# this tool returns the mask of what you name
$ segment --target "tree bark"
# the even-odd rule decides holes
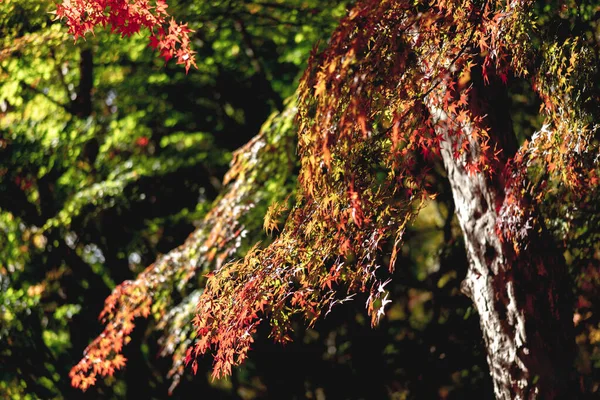
[[[453,148],[460,139],[440,127],[437,132],[444,137],[441,153],[453,194],[458,221],[462,229],[467,253],[470,261],[467,274],[462,285],[463,292],[471,298],[480,316],[480,323],[487,351],[487,358],[494,385],[495,396],[499,399],[544,399],[577,398],[571,378],[575,351],[572,307],[566,264],[560,248],[554,245],[535,206],[523,195],[522,182],[513,181],[501,170],[491,177],[481,173],[470,173],[465,169],[466,155],[458,159],[453,156]],[[490,115],[486,122],[497,145],[504,150],[504,157],[508,158],[516,147],[507,104],[489,104],[476,112]],[[480,92],[486,91],[485,98],[499,99],[506,98],[503,87],[480,85]],[[476,142],[472,142],[469,156],[476,159],[482,151]],[[442,120],[447,118],[444,112],[429,105],[430,113]],[[507,240],[506,232],[512,232],[515,240]],[[464,133],[470,136],[468,126]]]

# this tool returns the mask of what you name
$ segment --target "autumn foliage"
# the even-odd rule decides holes
[[[127,37],[139,32],[143,29],[150,31],[150,46],[160,52],[160,56],[167,61],[172,58],[176,59],[178,64],[184,64],[187,73],[192,66],[196,67],[194,52],[190,49],[190,40],[189,35],[192,31],[184,24],[177,23],[167,12],[168,5],[165,0],[150,1],[146,0],[127,1],[117,0],[66,0],[58,5],[55,12],[57,17],[65,20],[70,32],[76,40],[81,37],[85,37],[86,33],[93,33],[96,28],[109,26],[112,31],[119,34],[123,37]]]
[[[197,337],[186,352],[185,361],[196,372],[198,355],[214,352],[214,377],[223,377],[246,359],[259,323],[270,323],[272,337],[279,342],[289,341],[293,321],[300,317],[311,327],[337,305],[350,300],[359,291],[367,294],[366,307],[375,326],[390,302],[386,291],[405,229],[428,199],[436,197],[427,180],[432,161],[438,157],[443,142],[451,142],[453,157],[463,160],[466,169],[487,179],[502,175],[506,199],[498,208],[497,228],[503,241],[512,244],[516,253],[525,250],[522,240],[532,206],[541,202],[549,185],[565,191],[576,201],[598,184],[596,149],[597,96],[586,83],[596,74],[593,53],[582,38],[559,38],[538,48],[530,38],[540,37],[530,13],[532,1],[516,0],[512,2],[457,0],[425,2],[359,0],[340,24],[323,52],[314,54],[297,91],[298,109],[296,121],[300,162],[299,187],[282,230],[268,246],[255,245],[242,256],[227,247],[245,231],[237,224],[249,192],[238,193],[235,180],[229,179],[231,189],[207,217],[197,237],[199,253],[185,257],[204,261],[188,266],[165,257],[134,280],[120,285],[108,299],[101,317],[107,322],[104,333],[90,345],[83,360],[72,370],[72,384],[85,390],[100,375],[111,375],[125,363],[121,353],[136,317],[148,317],[161,299],[156,294],[170,288],[158,279],[164,275],[186,281],[206,265],[207,280],[192,323]],[[57,17],[65,18],[75,38],[106,24],[125,37],[145,28],[151,30],[151,46],[157,48],[165,59],[174,57],[188,69],[195,65],[187,27],[168,20],[165,1],[147,2],[67,0],[57,8]],[[545,126],[513,155],[502,148],[502,140],[479,111],[474,92],[476,74],[486,84],[528,78],[542,102]],[[288,201],[280,198],[265,214],[264,228],[271,234],[280,230],[279,221],[288,209]],[[238,157],[263,152],[260,140],[248,144]],[[245,180],[247,171],[237,159],[232,174]],[[547,166],[542,178],[532,182],[529,176]],[[182,370],[182,355],[180,349],[175,369]]]
[[[105,329],[85,350],[83,359],[70,371],[71,383],[84,390],[95,381],[97,376],[109,376],[124,365],[123,348],[128,342],[137,319],[152,316],[163,333],[160,342],[163,356],[171,356],[173,363],[168,376],[173,379],[172,390],[176,387],[185,369],[187,349],[192,345],[193,327],[188,319],[180,318],[178,314],[189,315],[195,310],[199,295],[191,294],[188,301],[175,307],[174,297],[185,292],[186,285],[200,274],[208,274],[212,269],[221,269],[226,260],[239,257],[242,252],[247,251],[249,236],[263,225],[251,220],[251,211],[257,209],[264,214],[270,200],[283,204],[287,201],[275,193],[268,197],[259,190],[264,184],[272,184],[278,187],[284,187],[296,160],[293,144],[293,131],[290,127],[296,114],[296,107],[292,101],[283,113],[274,115],[266,122],[260,134],[236,152],[230,169],[224,179],[225,189],[195,231],[183,245],[160,258],[132,281],[126,281],[119,285],[106,300],[100,318],[105,324]],[[273,152],[273,147],[277,144],[283,151]]]
[[[523,32],[534,35],[534,26],[527,16],[529,2],[488,2],[454,1],[419,4],[398,2],[360,1],[341,23],[324,52],[314,56],[299,88],[299,151],[301,163],[299,196],[283,231],[271,246],[248,253],[243,260],[224,266],[209,279],[195,321],[198,338],[190,357],[215,349],[215,377],[223,376],[245,359],[258,323],[268,318],[274,339],[286,342],[293,314],[302,315],[309,325],[357,291],[369,292],[367,308],[375,325],[387,304],[385,275],[377,271],[382,267],[393,268],[404,228],[427,198],[434,195],[427,186],[427,168],[422,164],[439,152],[441,140],[452,140],[454,157],[463,159],[470,173],[491,176],[502,169],[499,142],[471,101],[473,69],[479,69],[485,82],[496,78],[506,83],[509,75],[532,76],[544,104],[548,128],[563,143],[560,151],[543,133],[536,136],[538,152],[547,147],[543,160],[526,143],[508,171],[518,171],[505,184],[516,185],[502,211],[498,225],[506,241],[514,242],[516,252],[520,250],[519,229],[527,223],[529,204],[522,196],[528,164],[553,161],[570,187],[586,188],[588,180],[596,180],[594,169],[575,166],[585,158],[572,156],[577,142],[590,141],[595,131],[586,128],[588,116],[573,111],[569,79],[575,67],[585,65],[586,48],[568,41],[539,55],[543,60],[541,71],[532,61],[535,53]],[[559,74],[563,96],[546,92],[558,72],[546,70],[558,60],[564,70]],[[386,260],[380,257],[386,242],[391,243],[391,257]],[[572,49],[571,61],[564,59],[564,47]]]

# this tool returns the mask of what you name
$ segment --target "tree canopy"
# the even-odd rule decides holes
[[[141,389],[149,397],[190,391],[243,397],[444,398],[495,394],[497,398],[559,398],[565,394],[594,396],[599,391],[600,327],[596,310],[600,280],[599,216],[600,6],[593,2],[400,1],[314,2],[301,0],[248,2],[67,0],[63,2],[5,0],[0,6],[0,25],[5,33],[0,49],[0,250],[2,391],[10,398],[73,398],[90,389],[107,398],[120,398]],[[151,361],[152,356],[170,357],[170,361]],[[333,367],[332,377],[318,376]],[[361,381],[347,386],[348,376]]]

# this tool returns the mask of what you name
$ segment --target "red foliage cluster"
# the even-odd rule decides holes
[[[488,47],[494,33],[485,27],[498,10],[491,8],[481,9],[469,1],[442,2],[437,6],[415,6],[403,1],[387,2],[367,0],[358,3],[335,31],[325,52],[314,56],[299,88],[299,154],[301,158],[298,202],[280,235],[268,248],[251,250],[242,261],[226,265],[211,276],[200,299],[195,323],[198,338],[195,348],[188,353],[188,359],[211,350],[215,352],[214,377],[228,375],[233,367],[245,359],[257,326],[264,318],[270,320],[273,338],[283,342],[289,340],[292,316],[299,315],[312,325],[336,305],[352,297],[354,292],[368,292],[367,309],[375,325],[389,302],[381,266],[386,264],[392,269],[405,226],[413,218],[428,195],[426,162],[439,150],[442,138],[436,131],[441,124],[450,135],[461,139],[454,151],[456,158],[469,151],[471,141],[487,143],[488,134],[480,118],[472,114],[469,107],[469,74],[478,53],[466,50],[475,40]],[[487,149],[476,159],[466,160],[473,171],[491,170],[494,149]],[[444,112],[444,121],[427,111],[426,100]],[[382,249],[392,247],[389,260],[381,257]],[[486,60],[492,71],[497,60],[490,55]]]
[[[428,162],[444,142],[469,173],[487,179],[504,173],[497,146],[501,132],[491,132],[484,117],[478,111],[473,89],[472,68],[488,83],[496,78],[507,84],[508,76],[533,76],[546,87],[555,87],[569,65],[559,44],[542,56],[544,68],[536,67],[531,43],[523,32],[535,33],[529,13],[531,1],[485,1],[457,0],[415,4],[404,1],[359,1],[337,28],[323,53],[314,56],[299,87],[298,152],[301,158],[297,203],[279,237],[267,248],[250,251],[243,260],[226,265],[211,276],[200,299],[195,324],[198,337],[195,348],[188,353],[188,361],[205,352],[215,351],[214,377],[230,374],[231,367],[244,361],[258,323],[269,320],[275,340],[288,341],[292,317],[299,314],[310,324],[356,292],[368,292],[367,308],[375,325],[388,302],[381,276],[382,251],[393,238],[394,247],[388,265],[392,268],[404,227],[419,210],[419,204],[431,194],[426,179]],[[536,214],[531,211],[529,196],[523,191],[532,154],[521,153],[522,161],[516,160],[512,169],[524,172],[508,180],[506,206],[500,213],[504,240],[517,241]],[[565,145],[548,142],[548,148],[563,155],[560,170],[564,171],[578,143],[594,134],[582,125],[584,118],[566,109],[578,109],[567,86],[562,96],[553,93],[553,101],[561,105],[561,113],[549,113],[548,123],[555,132],[564,132]]]
[[[367,292],[367,309],[376,324],[388,303],[383,264],[393,269],[404,229],[431,193],[427,185],[428,162],[445,145],[470,173],[485,178],[502,174],[505,198],[498,223],[502,240],[514,243],[516,254],[535,214],[529,204],[540,199],[530,197],[528,174],[535,165],[552,162],[547,179],[559,173],[559,180],[583,183],[598,177],[581,171],[591,170],[588,152],[595,131],[587,128],[591,118],[580,110],[576,94],[586,80],[577,80],[592,68],[590,52],[578,43],[555,43],[540,54],[533,51],[528,35],[535,35],[529,0],[502,1],[440,0],[429,2],[359,0],[334,33],[324,53],[313,56],[298,90],[298,153],[301,165],[296,203],[278,237],[266,248],[253,247],[241,261],[227,263],[236,252],[227,243],[243,237],[244,227],[230,223],[252,207],[258,176],[248,172],[260,167],[255,155],[266,150],[260,140],[247,144],[247,161],[235,163],[231,171],[239,176],[206,219],[210,232],[195,257],[217,267],[209,276],[194,319],[198,339],[185,358],[197,370],[196,356],[209,351],[215,351],[214,377],[226,375],[247,357],[257,325],[269,319],[274,339],[287,342],[293,316],[302,316],[309,325],[358,292]],[[511,76],[531,76],[544,105],[547,125],[520,151],[504,172],[498,162],[499,133],[486,126],[487,122],[478,112],[473,89],[472,70],[488,82],[495,76],[505,83]],[[157,0],[153,15],[147,1],[125,2],[114,0],[66,0],[60,11],[77,37],[101,23],[127,36],[143,27],[156,30],[151,43],[167,59],[180,43],[178,61],[189,66],[185,53],[188,29],[172,22],[167,33],[161,27],[166,21],[165,3]],[[108,374],[121,363],[114,363],[133,317],[146,314],[158,274],[182,266],[180,262],[140,277],[133,286],[119,289],[107,301],[108,324],[104,335],[91,344],[88,354],[73,371],[74,384],[84,388],[93,382],[96,373]],[[275,203],[269,210],[263,227],[272,234],[286,208]],[[382,256],[384,248],[390,250],[391,258]],[[105,14],[107,3],[117,7]]]
[[[177,320],[170,314],[180,306],[174,307],[173,291],[183,295],[186,283],[210,267],[218,269],[228,260],[239,256],[238,251],[246,242],[245,237],[249,230],[248,223],[256,219],[251,212],[255,208],[266,207],[268,201],[260,191],[266,181],[272,180],[280,185],[285,181],[286,171],[296,164],[293,144],[293,131],[282,130],[295,114],[295,107],[289,106],[284,112],[269,119],[261,133],[235,153],[231,167],[224,179],[225,188],[197,229],[181,246],[162,257],[131,281],[126,281],[117,286],[106,300],[100,318],[105,325],[103,332],[85,349],[83,359],[69,371],[72,385],[83,390],[94,384],[98,377],[111,375],[125,364],[126,360],[122,354],[123,347],[130,340],[129,336],[135,327],[136,319],[152,316],[164,333],[160,341],[163,356],[171,355],[174,364],[168,375],[174,380],[171,390],[176,386],[184,369],[184,360],[189,342],[185,331],[192,329],[188,319]],[[272,148],[274,141],[282,147],[275,153]]]
[[[168,6],[165,0],[64,0],[61,4],[57,4],[56,17],[65,19],[70,33],[74,35],[75,39],[82,37],[88,32],[94,32],[95,28],[99,26],[103,27],[110,26],[112,31],[120,34],[124,37],[140,32],[143,27],[151,31],[150,40],[150,46],[159,51],[161,56],[167,61],[172,58],[177,58],[177,64],[184,64],[187,73],[191,66],[197,67],[195,60],[194,52],[190,49],[190,42],[189,33],[193,32],[188,28],[187,24],[179,24],[171,17],[167,11]]]
[[[117,287],[105,302],[105,306],[99,318],[107,324],[102,334],[95,339],[85,350],[85,356],[70,370],[71,384],[85,391],[88,387],[94,385],[96,381],[96,376],[112,376],[115,370],[122,368],[128,360],[121,354],[123,346],[129,342],[129,335],[135,327],[134,319],[138,317],[148,317],[152,300],[143,276],[152,273],[152,266],[135,281],[127,281]]]

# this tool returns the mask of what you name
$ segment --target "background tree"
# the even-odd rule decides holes
[[[441,137],[467,150],[444,158],[448,171],[452,162],[467,182],[478,182],[497,196],[509,151],[496,125],[508,109],[519,141],[530,138],[535,128],[534,145],[524,145],[512,171],[517,185],[527,184],[530,207],[542,216],[554,239],[564,243],[568,262],[579,281],[577,328],[581,333],[580,387],[590,393],[598,389],[592,365],[598,354],[593,303],[597,293],[597,154],[592,107],[597,103],[592,53],[597,52],[596,5],[581,6],[575,13],[557,6],[513,8],[504,15],[493,4],[440,4],[405,7],[396,3],[370,4],[368,1],[355,6],[324,49],[311,63],[300,92],[298,128],[291,123],[296,113],[293,101],[280,116],[271,117],[259,135],[236,154],[222,189],[218,182],[223,160],[209,163],[207,157],[192,164],[210,168],[201,174],[210,178],[198,185],[197,168],[185,185],[171,191],[178,199],[190,184],[222,192],[213,204],[196,207],[196,213],[185,213],[178,221],[201,220],[196,231],[181,247],[160,258],[133,281],[123,283],[109,297],[104,309],[104,342],[101,336],[87,349],[87,357],[72,370],[73,383],[85,388],[95,381],[96,374],[111,374],[124,363],[120,349],[113,346],[132,341],[124,351],[150,345],[153,349],[127,353],[131,378],[94,389],[104,396],[123,396],[125,387],[140,390],[133,377],[156,367],[143,388],[164,383],[165,365],[157,367],[148,362],[149,354],[174,354],[170,375],[176,384],[182,376],[185,350],[193,342],[189,321],[199,297],[206,308],[195,320],[200,327],[199,350],[211,341],[218,346],[216,374],[245,358],[245,346],[252,337],[244,333],[269,327],[256,328],[253,311],[270,319],[273,334],[281,340],[296,339],[286,350],[276,351],[257,335],[256,350],[245,367],[227,381],[194,380],[195,391],[224,390],[238,396],[297,397],[326,395],[365,399],[386,396],[460,397],[491,392],[481,345],[474,349],[470,341],[479,336],[466,299],[457,292],[466,267],[459,226],[468,233],[465,202],[454,196],[459,218],[454,220],[453,183],[447,180],[440,159],[431,156]],[[57,217],[47,219],[38,237],[19,233],[19,220],[3,230],[10,233],[10,287],[2,302],[9,305],[5,320],[34,307],[34,314],[54,310],[47,297],[59,284],[36,286],[42,269],[22,258],[30,255],[18,242],[42,243],[43,254],[47,249],[47,230],[61,231],[68,248],[69,233],[84,237],[74,221],[87,217],[89,225],[109,210],[123,208],[144,221],[148,215],[128,190],[144,178],[165,173],[144,172],[144,165],[170,165],[160,154],[169,154],[173,173],[144,192],[156,197],[200,150],[194,138],[198,90],[155,109],[152,105],[176,78],[185,85],[195,72],[185,77],[179,68],[163,79],[143,78],[115,91],[112,105],[123,111],[120,119],[140,110],[141,115],[120,130],[135,135],[135,146],[145,150],[117,153],[117,161],[96,156],[95,168],[105,171],[97,180],[82,174],[97,192],[75,194],[88,187],[77,180],[62,178],[64,195],[71,200],[58,207]],[[294,90],[293,80],[277,87],[275,72],[285,70],[275,60],[283,52],[297,61],[297,67],[318,35],[310,24],[320,24],[317,14],[331,25],[334,19],[303,3],[224,3],[221,14],[217,5],[181,3],[186,21],[200,9],[199,19],[223,24],[211,32],[215,35],[235,35],[221,49],[227,55],[211,62],[199,49],[200,74],[213,76],[209,66],[221,67],[237,57],[248,57],[245,65],[231,61],[227,83],[242,87],[257,78],[253,92],[267,97],[261,103],[280,109],[283,98]],[[535,113],[539,102],[527,81],[511,75],[525,70],[518,62],[527,51],[545,62],[526,66],[530,74],[541,71],[534,85],[546,108],[567,106],[564,112],[550,113],[549,121],[592,121],[587,129],[569,130],[556,141],[546,134],[553,126],[543,126]],[[40,398],[71,390],[57,387],[62,380],[51,376],[59,363],[48,361],[46,370],[23,364],[6,387],[17,396],[23,384]],[[66,314],[54,313],[63,327],[7,325],[14,333],[2,336],[12,342],[4,356],[16,353],[13,339],[32,335],[34,340],[24,343],[22,349],[38,350],[49,343],[46,331],[64,335]],[[103,251],[114,252],[123,242],[111,230],[132,226],[121,219],[96,236],[98,242],[114,240],[94,253],[105,260],[86,261],[97,266],[88,279],[106,281],[104,270],[117,265],[107,261]],[[566,101],[576,92],[581,103],[560,102],[548,95],[565,78]],[[508,379],[528,379],[527,388],[548,386],[533,374],[528,363],[526,373],[509,375]],[[177,133],[155,133],[173,115],[183,115]],[[64,337],[50,352],[72,359],[86,344],[71,352]],[[526,32],[534,38],[530,49],[513,46],[513,33]],[[134,317],[152,316],[148,327],[164,330],[159,349],[150,331]],[[100,294],[82,289],[89,298],[72,300],[76,304],[101,306]],[[275,30],[283,39],[274,51],[258,56]],[[352,294],[346,291],[372,289],[352,309],[345,300]],[[492,369],[497,393],[512,389],[504,383],[503,370]],[[529,232],[512,231],[505,243],[516,244],[514,254]],[[584,39],[566,41],[551,29],[560,21],[566,36],[585,33]],[[99,186],[121,174],[134,170],[127,184]],[[374,320],[383,320],[375,332],[361,309],[366,299]],[[141,251],[138,242],[127,247],[123,254],[153,252],[152,241]],[[108,54],[126,54],[121,42],[99,38],[98,46],[113,43],[116,49]],[[402,264],[392,284],[381,266]],[[4,121],[10,130],[16,112],[29,116],[20,105],[13,107]],[[30,192],[35,206],[21,213],[28,216],[47,201],[37,200],[35,186]],[[505,152],[494,155],[483,147],[500,140]],[[155,237],[169,237],[158,228],[169,224],[163,219],[154,220]],[[7,172],[28,164],[30,156],[15,159]],[[57,93],[47,81],[35,98]],[[194,372],[208,369],[209,360],[191,362]],[[79,57],[80,70],[90,70],[89,55]],[[574,62],[566,57],[561,45],[577,50]],[[203,274],[215,268],[204,294],[197,290],[206,284]],[[295,202],[286,196],[294,191],[296,174],[301,174]],[[207,125],[206,131],[219,133],[228,131],[219,124]],[[6,143],[21,151],[15,130]],[[60,121],[60,113],[47,113],[47,125]],[[157,83],[157,92],[147,95],[139,88]],[[177,207],[165,201],[157,210],[170,213]],[[69,269],[75,265],[65,255],[55,257]],[[372,378],[369,388],[348,377]],[[215,109],[233,107],[214,96]],[[299,161],[294,151],[297,129],[300,129]],[[536,161],[555,162],[548,174]],[[78,313],[93,321],[98,311],[86,310]],[[217,134],[216,146],[225,146],[232,141]],[[523,191],[512,191],[522,211]],[[382,308],[390,298],[396,300],[386,316]],[[474,139],[471,143],[460,137],[459,126]],[[510,276],[503,276],[495,289],[501,292]],[[230,309],[226,295],[235,298],[238,309]],[[10,51],[8,62],[17,62],[23,57]],[[527,24],[538,15],[539,32]],[[573,157],[576,142],[583,151],[583,157]],[[303,314],[309,322],[309,329],[293,314]],[[237,68],[251,67],[249,76],[237,73]],[[212,144],[202,146],[206,154],[215,155]],[[90,200],[113,190],[90,208]],[[204,330],[214,321],[231,323]],[[89,88],[89,79],[80,79],[79,88]],[[238,329],[239,335],[231,335],[220,327]],[[485,102],[488,93],[498,100],[491,105]],[[82,325],[77,321],[69,323],[75,333]],[[71,135],[57,141],[69,147]],[[16,215],[9,210],[5,217],[12,223]],[[255,131],[269,110],[256,119]],[[86,120],[99,125],[93,112]],[[93,146],[75,152],[98,152]],[[135,68],[136,73],[147,73],[149,67]],[[149,110],[165,111],[143,114],[149,99]],[[77,160],[63,159],[71,169]],[[112,136],[115,144],[128,135]],[[509,86],[492,83],[507,78]],[[515,317],[528,316],[516,307]],[[239,92],[232,92],[231,101],[239,100]],[[151,263],[154,253],[138,265]],[[260,233],[263,226],[275,239]],[[305,26],[288,17],[309,21]],[[152,64],[150,52],[140,52]],[[437,200],[420,201],[437,193]],[[408,359],[424,360],[420,367]],[[114,278],[109,287],[127,277]],[[50,375],[50,383],[36,378]],[[129,104],[120,97],[132,94]],[[577,211],[561,208],[576,204]],[[317,324],[317,316],[330,314]],[[466,165],[455,161],[467,156]],[[500,211],[488,205],[489,214]],[[301,366],[311,364],[312,374]],[[81,277],[73,281],[86,287]],[[183,238],[171,240],[170,248]]]

